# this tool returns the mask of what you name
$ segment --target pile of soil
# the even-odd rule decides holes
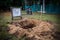
[[[23,19],[17,22],[13,22],[8,25],[8,27],[9,31],[8,29],[9,34],[12,34],[19,38],[25,35],[26,39],[24,40],[58,40],[59,37],[56,36],[56,32],[58,35],[59,33],[57,33],[55,28],[54,29],[54,24],[46,21],[37,20],[35,19],[30,19],[27,18]],[[57,37],[57,38],[56,39],[56,37]]]

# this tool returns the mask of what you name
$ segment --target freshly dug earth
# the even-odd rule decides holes
[[[25,40],[58,40],[56,37],[56,29],[54,28],[54,24],[52,23],[46,22],[48,21],[43,21],[34,19],[30,19],[26,18],[24,19],[23,19],[17,22],[13,22],[8,25],[8,30],[9,28],[8,32],[9,30],[9,34],[12,34],[19,38],[25,35],[26,39],[25,37]]]

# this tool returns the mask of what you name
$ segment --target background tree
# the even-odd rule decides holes
[[[25,0],[0,0],[0,11],[1,9],[6,10],[8,9],[12,6],[16,6],[21,7],[22,5],[22,8],[25,4]],[[53,3],[51,4],[55,5],[60,5],[60,0],[45,0],[45,4]],[[43,0],[27,0],[27,5],[31,5],[30,6],[34,4],[35,3],[36,5],[39,1],[41,5]]]

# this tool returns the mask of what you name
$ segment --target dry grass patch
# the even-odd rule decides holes
[[[55,40],[57,39],[53,36],[56,34],[56,29],[54,28],[54,24],[52,22],[52,24],[46,21],[44,21],[33,19],[32,19],[25,18],[17,22],[12,22],[12,23],[8,25],[9,30],[8,31],[9,33],[15,35],[15,36],[20,38],[21,37],[25,35],[26,39],[25,37],[25,40]]]

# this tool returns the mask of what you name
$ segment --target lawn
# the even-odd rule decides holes
[[[55,27],[58,28],[59,33],[60,31],[60,15],[54,14],[48,14],[48,13],[40,15],[40,13],[35,12],[31,15],[27,15],[25,11],[22,11],[22,17],[25,18],[31,18],[40,20],[44,20],[47,21],[47,20],[57,24],[59,25]],[[3,12],[0,16],[1,19],[2,17],[4,23],[5,22],[11,22],[12,20],[11,21],[12,16],[11,18],[11,12]],[[15,40],[17,38],[12,38]],[[21,17],[17,17],[15,18],[19,18]],[[23,37],[22,39],[24,39]],[[1,21],[1,20],[0,19],[0,21]],[[3,23],[2,22],[2,24],[3,24]]]
[[[42,20],[46,20],[57,23],[60,23],[60,16],[59,18],[60,15],[52,14],[48,14],[48,13],[40,15],[40,13],[34,12],[33,15],[27,15],[25,11],[22,11],[22,17],[25,18],[32,18]],[[11,14],[11,12],[4,12],[3,15],[4,13],[3,17],[4,21],[6,21],[10,22],[12,17]],[[18,18],[20,17],[15,17]]]
[[[59,20],[58,19],[57,15],[47,14],[43,14],[41,15],[37,13],[36,14],[30,15],[23,15],[23,17],[25,17],[37,19],[42,20],[48,20],[49,21],[58,23]]]

